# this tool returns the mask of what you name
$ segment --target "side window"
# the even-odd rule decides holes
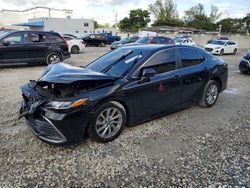
[[[160,44],[167,44],[168,43],[167,39],[162,37],[163,38],[159,38],[160,42]]]
[[[166,50],[159,53],[154,56],[144,65],[142,69],[147,68],[151,68],[155,70],[157,75],[158,74],[159,74],[172,71],[176,69],[176,63],[175,54],[175,50],[173,49],[169,50]]]
[[[41,34],[35,33],[27,33],[29,34],[25,34],[24,36],[27,42],[29,43],[33,43],[46,42],[46,36]]]
[[[22,44],[23,42],[23,35],[21,34],[14,34],[10,36],[9,36],[4,39],[4,41],[9,41],[10,43],[10,45],[17,44]]]
[[[90,37],[89,35],[90,39],[95,39],[95,35],[90,35]]]
[[[195,49],[185,48],[180,48],[179,50],[182,63],[182,66],[183,68],[192,66],[200,64],[204,62],[205,61],[205,57],[196,50]]]
[[[46,36],[45,42],[53,43],[62,42],[64,42],[62,41],[64,40],[59,37],[54,35],[46,34],[45,38]]]

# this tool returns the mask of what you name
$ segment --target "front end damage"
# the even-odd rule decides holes
[[[49,71],[45,74],[37,81],[33,81],[21,87],[23,99],[20,110],[19,118],[25,117],[27,123],[37,137],[42,140],[50,144],[65,146],[80,143],[83,141],[86,134],[86,130],[93,114],[93,110],[91,107],[93,99],[89,95],[92,91],[100,90],[113,83],[113,80],[109,78],[104,79],[105,75],[100,75],[98,80],[98,76],[92,77],[87,76],[87,79],[84,79],[84,73],[78,75],[75,81],[70,74],[61,74],[71,70],[66,64],[67,71],[61,71],[57,81],[55,74],[48,74]],[[72,78],[70,79],[64,78],[68,76]],[[63,64],[59,66],[62,68]]]

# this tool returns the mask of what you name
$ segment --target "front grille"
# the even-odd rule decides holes
[[[28,123],[30,127],[31,127],[34,133],[39,137],[44,140],[55,143],[62,143],[66,141],[65,137],[59,132],[51,122],[42,116],[40,119],[27,118]]]
[[[211,52],[213,51],[213,48],[205,48],[206,51]]]

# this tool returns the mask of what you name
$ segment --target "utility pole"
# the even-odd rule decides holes
[[[117,31],[117,29],[118,16],[117,12],[116,11],[115,20],[115,27]]]

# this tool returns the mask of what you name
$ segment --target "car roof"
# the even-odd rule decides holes
[[[139,50],[148,51],[153,52],[160,51],[165,49],[176,48],[180,47],[191,48],[200,50],[201,48],[196,47],[187,45],[165,45],[155,44],[145,45],[141,44],[143,45],[127,46],[120,47],[123,49],[129,49],[134,50],[132,49]]]

